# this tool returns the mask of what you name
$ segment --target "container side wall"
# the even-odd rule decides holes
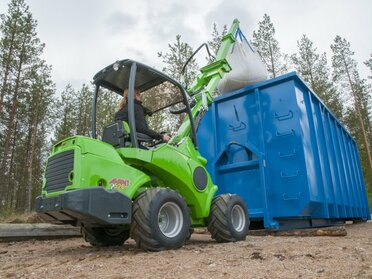
[[[347,186],[346,184],[347,193],[349,197],[349,202],[350,214],[347,218],[353,218],[358,215],[357,214],[356,207],[357,209],[358,203],[355,191],[355,187],[356,183],[352,176],[353,173],[351,168],[350,161],[350,154],[346,146],[347,145],[347,141],[349,140],[346,132],[342,129],[339,130],[341,141],[341,146],[343,157],[345,168],[345,172],[347,180]]]
[[[272,86],[261,89],[260,93],[262,105],[265,147],[266,153],[266,181],[270,190],[270,199],[273,216],[277,218],[296,216],[300,215],[309,197],[308,182],[306,179],[306,168],[304,164],[304,149],[302,140],[303,136],[299,124],[298,120],[302,112],[298,107],[295,96],[294,82],[290,80],[285,82],[271,85]]]
[[[351,207],[352,201],[352,197],[350,194],[348,179],[348,176],[346,162],[346,158],[342,147],[343,139],[341,133],[342,133],[341,129],[342,129],[340,125],[338,123],[335,127],[336,140],[337,148],[339,155],[338,159],[339,161],[342,177],[342,189],[344,197],[344,205],[346,209],[346,218],[348,218],[352,217],[352,211]]]
[[[365,219],[371,219],[371,212],[368,203],[366,192],[366,188],[363,175],[362,172],[360,158],[358,150],[355,142],[353,140],[353,157],[356,163],[357,169],[356,176],[357,174],[358,179],[360,192],[362,197],[362,202],[361,207],[363,212],[362,217]]]
[[[352,142],[353,142],[352,138],[348,135],[347,140],[345,146],[347,153],[348,160],[350,171],[352,184],[351,185],[353,192],[355,205],[354,203],[355,211],[355,216],[362,216],[363,214],[363,203],[361,197],[361,192],[362,194],[360,182],[357,176],[357,172],[352,148]]]
[[[313,211],[312,216],[319,218],[333,218],[337,217],[335,207],[333,205],[335,199],[332,187],[332,180],[329,161],[330,159],[327,151],[327,147],[323,124],[323,112],[325,108],[313,94],[311,91],[306,91],[309,98],[310,107],[308,112],[313,133],[313,147],[316,151],[314,157],[316,160],[317,182],[314,186],[319,194],[312,196],[310,203],[313,207],[318,209]],[[307,90],[304,87],[303,90]]]
[[[208,161],[206,168],[212,174],[212,178],[219,188],[217,194],[228,193],[235,193],[241,195],[249,207],[249,213],[252,219],[258,218],[262,219],[265,211],[263,199],[266,197],[262,181],[262,166],[263,154],[261,150],[263,147],[262,130],[260,122],[260,107],[254,90],[228,95],[222,101],[216,100],[201,121],[198,130],[198,138],[201,153]]]
[[[319,141],[320,153],[319,153],[322,170],[323,178],[323,183],[326,195],[326,202],[328,209],[329,218],[333,218],[334,219],[339,218],[339,214],[338,209],[336,204],[337,198],[337,192],[335,188],[336,181],[335,172],[333,165],[332,158],[334,155],[331,148],[332,146],[330,137],[327,117],[328,113],[326,109],[319,101],[316,106],[317,116],[317,123],[318,125],[316,129],[318,131],[320,140]]]
[[[347,199],[345,195],[345,191],[344,187],[345,183],[343,168],[340,154],[337,133],[337,129],[338,123],[332,117],[328,112],[328,118],[330,126],[330,135],[332,140],[332,144],[331,148],[333,149],[334,155],[334,159],[333,163],[335,167],[337,170],[337,181],[338,183],[336,185],[338,194],[339,194],[337,203],[340,214],[340,218],[346,218],[347,216],[347,208],[346,210]]]
[[[322,143],[319,134],[318,124],[319,114],[316,109],[318,100],[312,96],[311,92],[307,90],[307,88],[296,83],[296,93],[298,105],[301,109],[302,113],[299,119],[302,131],[303,139],[305,163],[307,172],[305,175],[308,182],[309,192],[309,199],[303,212],[307,212],[314,218],[329,218],[328,209],[325,202],[325,189],[326,175],[322,166],[322,162],[320,159],[320,152]]]

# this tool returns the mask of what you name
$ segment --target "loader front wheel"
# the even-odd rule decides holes
[[[85,241],[89,242],[92,246],[121,246],[128,239],[130,235],[129,233],[129,229],[125,228],[115,227],[85,227],[81,227],[81,232],[85,240]]]
[[[167,188],[155,188],[148,190],[142,194],[134,201],[133,208],[133,212],[131,230],[131,237],[135,240],[138,247],[148,251],[157,251],[181,248],[189,235],[190,222],[189,211],[185,201],[178,193]]]
[[[208,229],[211,234],[212,238],[219,242],[233,242],[238,241],[245,240],[249,229],[250,222],[246,204],[244,202],[240,196],[236,195],[227,194],[223,194],[213,199],[209,219],[208,225]]]

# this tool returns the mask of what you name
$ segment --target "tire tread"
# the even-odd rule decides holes
[[[208,224],[208,230],[211,234],[212,238],[219,242],[233,242],[243,240],[245,241],[246,233],[241,236],[237,237],[232,230],[229,224],[230,220],[229,211],[229,203],[235,198],[240,196],[228,194],[223,194],[218,196],[213,200]],[[247,226],[249,227],[249,219],[248,215],[246,216],[248,224]],[[246,228],[246,232],[248,232],[248,228]]]

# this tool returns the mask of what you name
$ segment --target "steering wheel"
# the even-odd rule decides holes
[[[167,142],[162,139],[164,138],[162,138],[158,140],[152,139],[152,143],[151,141],[148,145],[149,147],[153,147],[162,143],[166,143]],[[167,132],[163,131],[159,133],[162,135],[165,134],[169,134]]]

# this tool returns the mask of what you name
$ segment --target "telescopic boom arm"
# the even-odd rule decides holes
[[[232,70],[231,67],[226,59],[228,53],[235,40],[235,34],[238,30],[239,26],[239,21],[235,18],[228,32],[223,38],[215,60],[211,63],[201,68],[200,73],[192,85],[187,91],[192,96],[201,93],[201,97],[196,97],[197,102],[191,111],[193,119],[195,120],[196,124],[208,107],[213,101],[213,94],[224,75]],[[179,129],[177,136],[174,137],[171,142],[176,143],[186,136],[190,134],[191,125],[189,120],[187,117]]]

